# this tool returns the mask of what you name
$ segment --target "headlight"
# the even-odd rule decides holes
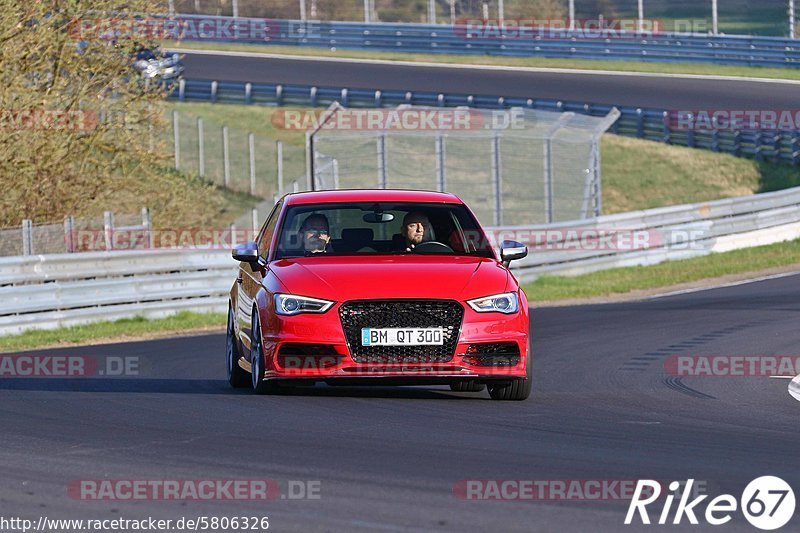
[[[302,313],[325,313],[335,302],[307,297],[285,294],[275,294],[274,298],[276,313],[280,315],[294,315]]]
[[[471,308],[478,312],[498,312],[506,314],[516,313],[519,309],[518,297],[516,293],[511,292],[479,298],[467,301]]]

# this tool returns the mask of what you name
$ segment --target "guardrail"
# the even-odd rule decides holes
[[[95,252],[0,258],[0,334],[9,334],[35,328],[48,328],[134,316],[160,317],[182,310],[224,312],[236,269],[228,250],[169,250]],[[551,243],[544,250],[533,248],[527,258],[514,264],[514,271],[521,280],[528,281],[542,274],[574,275],[623,266],[645,265],[793,239],[800,237],[800,187],[787,190],[745,197],[604,216],[589,220],[541,226],[487,228],[496,239],[515,238],[534,244],[536,236],[544,234]],[[592,243],[601,242],[600,233],[625,234],[639,231],[652,237],[647,247],[623,249],[592,249]],[[582,248],[567,247],[575,238],[577,234]]]
[[[663,109],[617,106],[560,100],[429,92],[347,88],[339,87],[318,87],[306,85],[259,84],[224,81],[182,79],[170,98],[182,101],[203,101],[244,104],[287,106],[328,106],[336,101],[347,107],[392,107],[403,104],[446,107],[465,106],[480,108],[497,108],[520,107],[560,112],[567,111],[595,116],[606,116],[616,106],[622,115],[608,130],[616,134],[672,144],[764,159],[772,159],[794,165],[800,164],[800,131],[741,131],[719,130],[707,131],[677,130],[671,127],[670,113]]]
[[[773,37],[729,36],[673,33],[638,33],[614,30],[570,31],[562,29],[518,28],[511,24],[506,28],[479,24],[435,25],[403,23],[373,23],[234,18],[197,15],[179,15],[184,28],[175,31],[175,36],[187,41],[193,40],[351,49],[413,53],[430,53],[611,60],[631,60],[651,62],[685,62],[792,68],[800,64],[800,43],[793,39]],[[208,28],[227,27],[229,31],[207,32]],[[239,31],[230,31],[231,27],[244,28]]]

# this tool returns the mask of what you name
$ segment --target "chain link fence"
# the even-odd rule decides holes
[[[86,251],[112,250],[123,245],[125,249],[136,249],[151,248],[152,223],[149,210],[145,208],[138,214],[116,214],[107,210],[102,217],[75,218],[71,216],[65,217],[62,223],[47,223],[35,224],[30,220],[23,220],[19,227],[0,228],[0,256],[11,256],[85,252]],[[124,244],[117,241],[120,235],[125,237]],[[132,235],[136,236],[135,240],[130,239]]]
[[[453,192],[467,202],[484,225],[527,225],[582,219],[599,215],[602,210],[599,144],[599,138],[618,117],[619,113],[615,108],[607,117],[593,117],[571,113],[557,113],[519,108],[504,110],[448,109],[401,105],[395,110],[351,110],[334,103],[327,111],[316,130],[309,135],[309,148],[313,161],[308,181],[313,189],[364,188],[419,189]],[[464,128],[429,131],[384,128],[355,130],[350,127],[358,117],[357,113],[379,113],[378,117],[362,117],[362,121],[390,125],[391,121],[412,122],[410,118],[441,120],[444,114],[450,124],[460,123]]]
[[[217,185],[230,190],[265,198],[272,198],[285,187],[284,182],[290,182],[297,177],[305,174],[305,153],[304,148],[266,138],[225,124],[221,124],[187,111],[172,111],[171,118],[175,168],[204,178]]]

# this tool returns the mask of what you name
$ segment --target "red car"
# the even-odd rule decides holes
[[[449,385],[455,391],[480,391],[487,387],[491,398],[499,400],[525,400],[530,394],[532,378],[527,297],[508,268],[509,261],[527,256],[527,247],[514,241],[503,241],[499,259],[471,210],[457,197],[446,193],[391,190],[338,190],[289,194],[277,202],[255,241],[235,247],[233,257],[240,262],[238,277],[231,290],[227,330],[227,363],[229,382],[233,387],[252,387],[256,393],[283,393],[293,387],[323,382],[330,384],[424,384]]]

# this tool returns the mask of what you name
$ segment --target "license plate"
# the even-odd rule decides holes
[[[443,345],[443,328],[362,328],[361,332],[362,346],[408,346],[431,345]]]

